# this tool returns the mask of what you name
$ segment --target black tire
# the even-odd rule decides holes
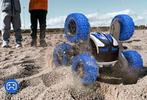
[[[87,85],[94,83],[99,75],[99,66],[97,64],[95,59],[89,54],[82,54],[75,56],[72,60],[72,69],[73,73],[77,73],[75,74],[79,77],[82,84]]]
[[[130,16],[123,14],[119,15],[118,15],[114,17],[111,23],[111,30],[110,31],[113,36],[116,37],[121,41],[129,40],[133,35],[135,29],[133,20]]]
[[[127,59],[129,66],[130,67],[134,69],[139,69],[143,68],[143,60],[140,54],[136,51],[130,50],[125,50],[127,51],[123,51],[123,54],[126,59]]]
[[[90,25],[86,16],[80,13],[73,13],[69,15],[68,16],[66,19],[64,28],[65,30],[65,35],[68,41],[73,42],[71,43],[75,42],[78,42],[87,40],[89,37],[90,29]]]
[[[56,66],[69,65],[70,63],[70,59],[71,59],[69,55],[68,56],[68,52],[72,49],[72,46],[66,43],[62,43],[58,45],[57,45],[54,50],[53,55],[53,61]]]

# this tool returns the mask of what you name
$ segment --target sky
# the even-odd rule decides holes
[[[92,26],[98,27],[101,26],[109,26],[113,17],[119,14],[126,14],[130,15],[133,19],[136,25],[147,25],[147,0],[49,0],[49,4],[47,18],[47,27],[50,28],[63,28],[64,26],[64,22],[68,14],[69,15],[70,13],[79,12],[85,14],[88,18],[91,25]],[[21,2],[21,6],[22,10],[21,14],[22,28],[30,28],[30,15],[28,11],[29,1],[30,0],[20,0]]]

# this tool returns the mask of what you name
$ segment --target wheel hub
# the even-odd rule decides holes
[[[62,64],[63,54],[62,55],[61,50],[59,50],[58,54],[57,52],[57,57],[59,64]]]
[[[76,72],[79,77],[82,78],[84,77],[84,70],[83,65],[84,64],[80,63],[77,65],[77,69]]]
[[[74,20],[70,21],[68,28],[69,26],[69,32],[71,35],[75,35],[76,31],[76,24]]]
[[[120,28],[120,24],[118,20],[114,20],[112,26],[111,24],[110,33],[112,33],[113,36],[118,40],[119,40]]]

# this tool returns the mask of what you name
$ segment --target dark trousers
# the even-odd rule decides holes
[[[46,18],[47,12],[46,10],[32,10],[31,12],[30,10],[30,15],[31,19],[30,17],[31,21],[31,32],[32,30],[31,35],[32,39],[36,39],[37,37],[37,30],[38,22],[39,20],[40,32],[40,38],[43,39],[45,38],[46,22]]]

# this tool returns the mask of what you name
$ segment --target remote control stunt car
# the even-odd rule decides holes
[[[122,41],[125,41],[131,38],[134,32],[134,23],[131,17],[127,15],[124,14],[115,16],[112,21],[111,24],[110,34],[95,32],[90,32],[90,25],[88,19],[83,14],[79,13],[72,13],[66,18],[64,30],[65,30],[65,37],[66,37],[68,41],[66,42],[61,43],[56,46],[53,53],[53,60],[56,66],[71,65],[72,65],[72,71],[79,77],[82,84],[84,84],[88,85],[89,84],[94,83],[99,76],[99,67],[101,67],[105,65],[111,65],[113,66],[117,64],[125,68],[125,67],[128,68],[129,67],[137,70],[142,68],[143,66],[143,61],[141,56],[137,51],[125,49],[122,44]]]

